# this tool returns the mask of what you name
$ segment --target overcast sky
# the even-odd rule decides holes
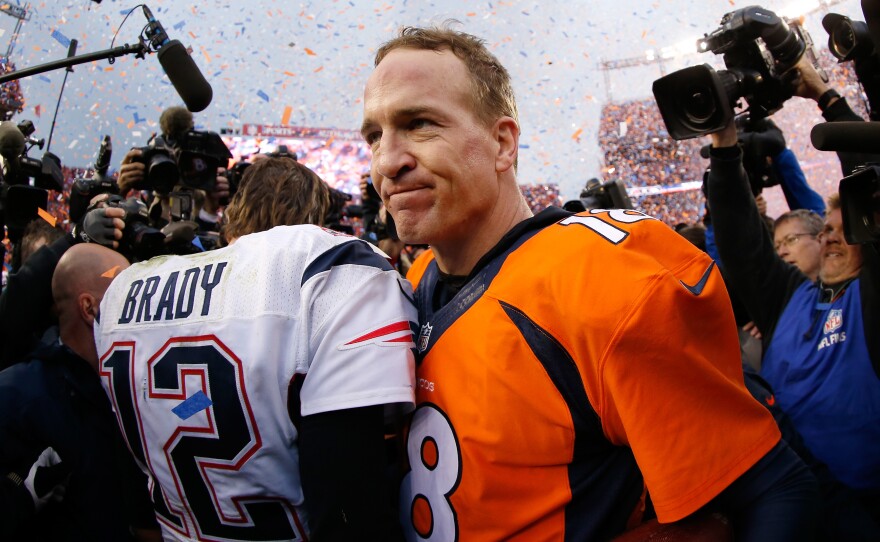
[[[595,138],[602,106],[607,101],[651,97],[651,82],[661,75],[659,67],[617,70],[604,75],[597,65],[603,60],[646,56],[646,51],[674,47],[693,50],[695,39],[716,28],[723,14],[755,3],[739,0],[480,1],[385,1],[335,0],[298,2],[265,0],[152,0],[147,4],[171,36],[192,48],[194,59],[214,89],[213,103],[195,118],[199,128],[215,130],[247,124],[282,124],[286,112],[289,125],[358,129],[361,120],[363,86],[372,69],[372,55],[379,44],[393,36],[400,25],[421,25],[453,18],[461,22],[460,29],[482,37],[511,72],[518,99],[522,126],[519,181],[560,184],[564,197],[575,197],[587,178],[598,175],[601,163]],[[79,66],[68,76],[51,147],[67,166],[90,165],[104,133],[113,137],[115,169],[127,148],[142,145],[157,128],[158,115],[166,106],[182,104],[153,54],[142,60],[126,55],[111,65],[105,60]],[[85,0],[32,2],[29,20],[25,21],[10,58],[21,69],[65,58],[69,39],[79,40],[78,55],[108,49],[118,28],[117,45],[135,42],[146,21],[139,9],[119,28],[134,3],[106,0],[98,4]],[[32,119],[37,127],[36,137],[48,137],[64,69],[22,79],[27,109],[13,120]],[[818,0],[794,1],[769,0],[762,5],[781,14],[805,13],[819,5]],[[693,55],[665,61],[666,72],[702,62],[717,63],[712,54]],[[8,47],[17,20],[0,13],[0,54]],[[835,4],[831,10],[863,21],[859,2],[851,0]],[[806,21],[817,44],[826,44],[820,12]]]

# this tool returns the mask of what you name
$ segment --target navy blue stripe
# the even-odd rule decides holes
[[[574,457],[567,469],[572,498],[565,510],[565,541],[600,540],[610,539],[624,530],[629,517],[640,499],[643,483],[630,448],[614,446],[605,438],[598,415],[591,406],[580,372],[573,358],[551,334],[539,326],[520,310],[502,301],[501,306],[543,367],[568,406],[575,430]]]
[[[315,276],[329,270],[333,267],[343,265],[358,265],[372,267],[385,271],[395,270],[387,260],[372,250],[366,242],[358,240],[354,240],[333,247],[322,254],[311,263],[304,272],[302,279],[302,285]]]

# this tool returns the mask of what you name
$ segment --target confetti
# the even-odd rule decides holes
[[[58,41],[62,46],[66,47],[70,47],[70,39],[65,36],[61,32],[56,29],[52,31],[51,37]]]
[[[39,217],[46,221],[50,226],[55,227],[56,223],[56,218],[45,210],[38,207],[37,212]]]
[[[102,274],[101,273],[101,277],[108,278],[113,278],[117,275],[119,271],[121,266],[118,266],[118,265],[111,268]]]

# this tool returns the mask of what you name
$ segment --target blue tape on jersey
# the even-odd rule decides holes
[[[205,395],[203,391],[200,390],[174,408],[173,407],[172,412],[183,420],[187,419],[212,405],[212,401]]]

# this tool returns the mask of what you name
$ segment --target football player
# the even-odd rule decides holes
[[[155,511],[167,540],[387,540],[400,531],[384,488],[385,459],[384,423],[412,408],[414,379],[412,331],[416,316],[409,283],[394,271],[383,254],[364,241],[319,228],[329,204],[329,189],[315,173],[290,158],[267,158],[249,167],[227,212],[227,248],[188,256],[159,257],[133,266],[116,279],[102,302],[100,325],[96,326],[101,375],[131,452],[150,479]]]
[[[574,215],[553,207],[533,217],[518,187],[516,173],[520,129],[510,75],[478,38],[446,28],[407,28],[379,49],[365,91],[362,133],[373,152],[371,177],[404,242],[430,244],[434,260],[413,275],[419,312],[417,406],[406,437],[409,468],[401,486],[400,515],[408,540],[606,540],[641,522],[646,489],[660,523],[676,522],[709,505],[728,513],[740,539],[809,539],[816,494],[815,480],[781,438],[772,418],[745,390],[733,315],[719,271],[711,260],[659,221],[634,211],[596,209]]]

